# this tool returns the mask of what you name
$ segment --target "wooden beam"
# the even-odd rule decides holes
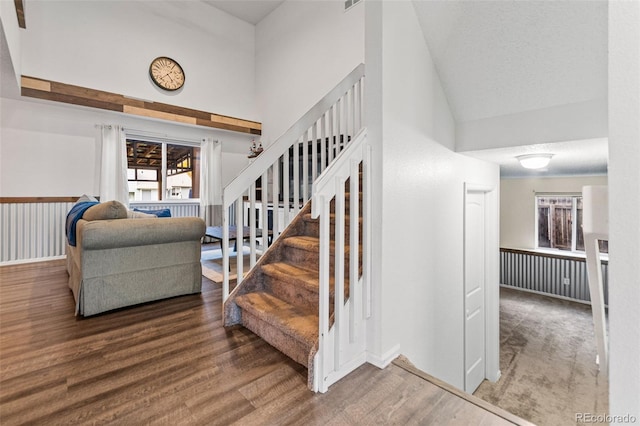
[[[23,0],[14,0],[14,2],[16,10],[18,22],[20,28],[26,29],[26,25],[24,8],[24,4]]]
[[[133,115],[141,116],[220,129],[257,135],[261,135],[261,123],[173,105],[130,98],[123,95],[26,76],[22,76],[22,95],[42,99],[101,109],[121,112]]]

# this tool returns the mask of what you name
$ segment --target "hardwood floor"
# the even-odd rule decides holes
[[[151,303],[87,318],[74,318],[74,301],[68,286],[64,260],[0,267],[0,423],[5,426],[19,424],[113,424],[124,425],[157,424],[177,425],[252,424],[413,424],[462,425],[527,424],[500,410],[470,402],[393,363],[383,371],[367,364],[336,384],[325,394],[314,394],[306,389],[306,369],[285,357],[251,332],[241,327],[225,329],[221,321],[221,291],[219,286],[203,277],[203,293]]]

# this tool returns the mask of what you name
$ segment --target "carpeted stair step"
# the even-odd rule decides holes
[[[283,257],[288,261],[286,262],[299,265],[304,268],[316,271],[319,271],[319,258],[320,240],[316,237],[303,235],[285,238],[283,242],[284,248]],[[334,244],[330,244],[330,266],[331,272],[333,275],[333,262],[335,250]],[[345,262],[349,257],[349,246],[345,246]]]
[[[319,253],[320,241],[318,237],[306,236],[296,236],[283,239],[283,248],[282,257],[286,262],[298,265],[306,269],[317,271],[319,270]],[[331,276],[335,273],[334,265],[335,253],[335,248],[333,242],[330,246],[330,258],[329,262]],[[345,276],[348,276],[350,252],[350,246],[346,245],[344,248],[345,252],[344,256],[345,270]],[[362,248],[359,244],[359,264],[362,265]]]
[[[303,215],[304,225],[304,235],[310,236],[319,237],[319,225],[320,227],[319,219],[313,219],[310,213]],[[335,215],[330,213],[330,235],[333,236],[335,232]],[[350,218],[347,214],[345,217],[345,235],[349,235],[350,225]],[[360,232],[362,232],[362,217],[359,217]]]
[[[318,316],[317,311],[292,305],[270,294],[263,292],[255,292],[236,297],[236,303],[242,310],[242,324],[289,357],[308,368],[309,355],[318,339]]]
[[[317,310],[319,305],[319,284],[318,271],[311,270],[302,268],[297,265],[284,262],[277,262],[268,264],[262,266],[262,271],[265,277],[265,290],[272,293],[277,297],[293,305],[311,309]],[[335,296],[334,290],[335,284],[334,276],[330,276],[329,300],[332,302]],[[345,298],[347,298],[349,293],[349,279],[345,276]],[[333,312],[333,303],[330,303],[330,311]]]

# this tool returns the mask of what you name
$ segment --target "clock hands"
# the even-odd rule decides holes
[[[181,87],[184,83],[184,74],[179,64],[169,58],[164,57],[160,57],[155,60],[150,69],[150,72],[156,84],[160,87],[167,90],[175,90]]]

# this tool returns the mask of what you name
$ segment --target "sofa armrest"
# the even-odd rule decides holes
[[[90,221],[80,220],[77,225],[78,245],[83,250],[94,250],[168,243],[181,241],[200,240],[204,235],[206,226],[202,219],[194,217],[178,217],[176,218],[123,219]]]

